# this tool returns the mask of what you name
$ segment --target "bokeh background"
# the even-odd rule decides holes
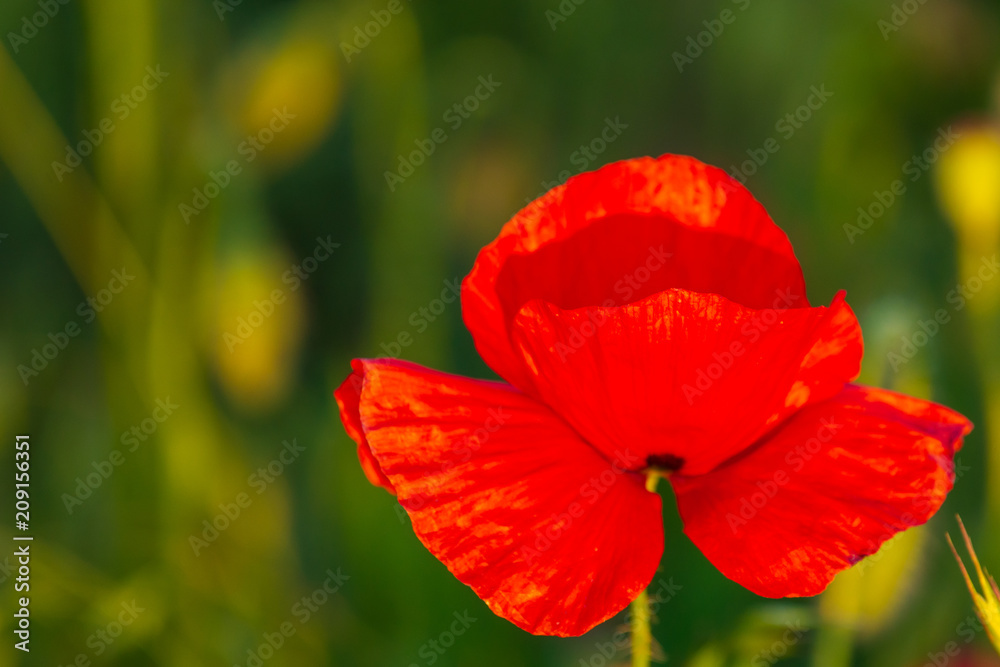
[[[12,489],[14,434],[30,433],[32,445],[32,652],[13,651],[12,612],[3,612],[0,665],[362,665],[605,665],[628,660],[624,651],[603,655],[624,615],[577,639],[534,638],[494,615],[419,544],[392,497],[366,483],[331,397],[355,356],[392,355],[467,376],[490,377],[462,324],[459,304],[435,303],[515,210],[570,174],[623,158],[675,151],[740,172],[793,242],[815,304],[845,288],[866,333],[863,381],[940,401],[970,416],[977,425],[961,454],[957,487],[938,516],[839,578],[818,599],[761,600],[720,575],[684,537],[665,484],[667,549],[657,581],[677,591],[658,611],[654,634],[670,663],[695,666],[1000,664],[981,633],[970,629],[971,604],[943,536],[961,512],[987,565],[1000,569],[1000,282],[979,272],[998,250],[1000,227],[1000,3],[975,0],[614,2],[599,0],[314,0],[5,0],[0,5],[0,396],[3,489]],[[477,620],[444,651],[432,648],[459,612]],[[3,492],[0,542],[10,544],[14,494]],[[4,559],[0,597],[14,610],[14,575]],[[295,632],[272,651],[260,648],[286,622]],[[948,321],[924,338],[919,327],[943,308]]]

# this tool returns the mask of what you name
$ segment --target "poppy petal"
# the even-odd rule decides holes
[[[531,372],[532,392],[568,422],[589,443],[606,452],[630,445],[651,466],[673,469],[689,475],[704,473],[752,444],[802,406],[831,397],[858,375],[863,349],[860,326],[840,293],[829,307],[756,310],[738,304],[718,295],[671,289],[624,306],[564,310],[543,301],[527,303],[515,321],[513,338]],[[773,305],[782,306],[782,296],[777,296]]]
[[[625,608],[651,582],[662,555],[663,537],[660,496],[646,490],[644,477],[627,471],[636,458],[624,448],[616,461],[605,458],[584,442],[548,408],[505,383],[462,378],[396,360],[361,360],[354,363],[363,380],[358,409],[365,437],[381,469],[393,485],[419,539],[460,580],[470,586],[495,613],[534,634],[577,636]]]
[[[363,386],[364,366],[360,360],[353,360],[352,365],[352,372],[334,393],[340,412],[342,422],[348,434],[357,444],[357,451],[360,464],[364,473],[371,484],[384,488],[395,495],[395,489],[390,481],[382,471],[370,448],[366,438],[361,420],[359,403]]]
[[[804,409],[753,450],[705,476],[671,476],[686,534],[725,576],[764,597],[811,596],[823,591],[835,574],[878,550],[879,546],[896,533],[927,521],[939,508],[953,484],[953,457],[972,426],[963,416],[940,405],[875,388],[850,385],[834,398]]]
[[[754,308],[769,308],[776,290],[787,291],[799,306],[808,306],[801,269],[786,235],[770,218],[761,204],[741,185],[722,170],[685,156],[668,155],[619,162],[571,178],[522,210],[504,226],[498,237],[481,251],[462,289],[463,316],[482,357],[498,374],[522,389],[528,385],[528,376],[508,337],[509,325],[525,302],[539,298],[562,308],[623,305],[672,287],[723,295],[733,301]]]

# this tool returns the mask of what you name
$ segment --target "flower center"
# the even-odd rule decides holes
[[[647,469],[652,469],[662,473],[668,473],[677,471],[684,465],[685,461],[684,459],[675,455],[667,453],[668,454],[654,454],[648,455],[646,461]]]
[[[646,476],[646,489],[655,493],[659,479],[667,477],[672,473],[680,469],[686,460],[673,454],[652,454],[647,456],[645,472]]]

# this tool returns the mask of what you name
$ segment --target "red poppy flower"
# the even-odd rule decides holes
[[[463,316],[481,356],[506,382],[467,379],[392,359],[354,360],[352,374],[334,394],[369,481],[396,494],[421,542],[498,614],[533,634],[580,635],[624,608],[650,583],[662,556],[661,496],[646,489],[650,471],[664,473],[673,488],[687,535],[723,574],[763,597],[808,596],[821,592],[836,573],[874,551],[894,533],[930,519],[953,485],[953,456],[972,426],[963,416],[937,404],[855,384],[862,356],[861,328],[841,292],[829,306],[809,306],[801,270],[788,239],[749,192],[723,172],[686,156],[624,161],[570,179],[516,215],[480,253],[462,288]]]

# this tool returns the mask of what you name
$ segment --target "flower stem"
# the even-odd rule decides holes
[[[652,638],[650,626],[650,610],[647,593],[644,589],[631,604],[631,637],[632,667],[649,667],[652,655]],[[648,469],[645,486],[647,491],[655,493],[660,478],[664,476],[660,471],[653,469]]]
[[[650,626],[650,617],[647,592],[645,590],[631,603],[631,635],[632,667],[650,667],[652,640]]]

